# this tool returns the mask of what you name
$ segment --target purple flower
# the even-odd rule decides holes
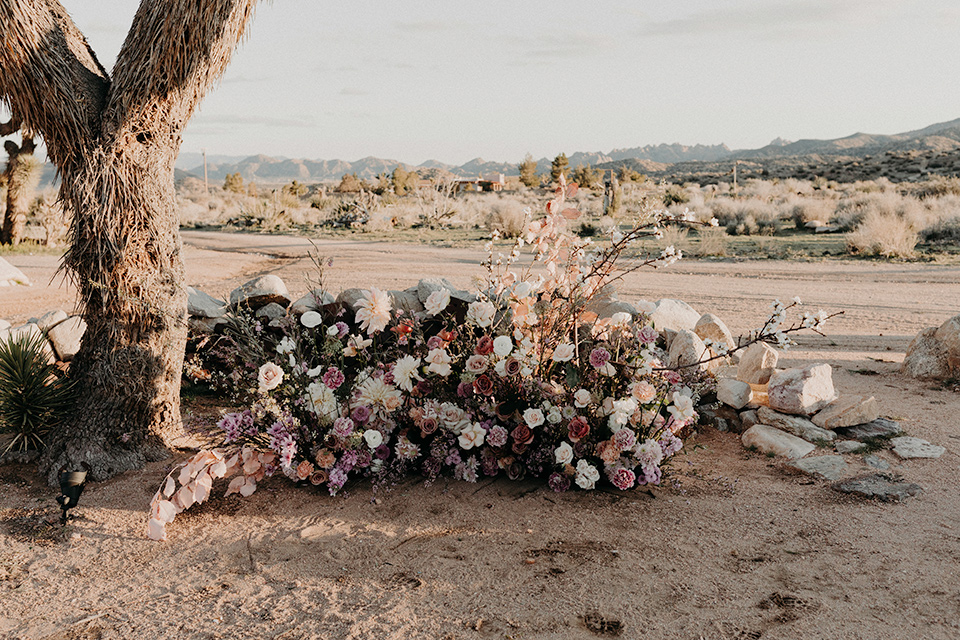
[[[496,447],[503,447],[507,442],[509,434],[507,430],[502,426],[496,425],[489,430],[486,439],[487,443],[491,446]]]
[[[449,466],[454,466],[460,464],[461,458],[459,452],[455,449],[451,449],[448,453],[444,461],[445,464]]]
[[[355,407],[351,414],[352,418],[355,423],[364,424],[368,421],[371,413],[369,408],[363,405]]]
[[[354,432],[354,421],[348,417],[340,417],[335,420],[333,426],[333,430],[336,435],[341,438],[349,437]]]
[[[323,382],[329,389],[334,390],[338,389],[343,384],[345,377],[343,373],[336,367],[329,367],[322,377]]]
[[[348,472],[354,468],[359,460],[359,456],[357,452],[353,450],[348,450],[341,456],[340,465],[344,470]]]
[[[473,395],[473,384],[469,382],[462,382],[458,385],[457,392],[457,396],[461,398],[467,398]]]
[[[438,476],[441,470],[441,461],[438,459],[433,457],[429,457],[424,460],[421,468],[423,475],[429,478],[434,478]]]
[[[570,488],[571,482],[570,477],[564,474],[557,472],[551,474],[548,480],[548,486],[555,492],[561,493],[566,491]]]
[[[431,336],[427,342],[427,347],[431,350],[440,348],[443,344],[443,340],[438,336]]]
[[[216,426],[225,432],[224,438],[226,443],[231,443],[239,439],[242,416],[237,413],[230,413],[223,416]]]
[[[499,465],[497,457],[490,448],[484,448],[481,453],[481,467],[485,475],[490,476],[494,476],[498,474],[499,470]]]
[[[590,365],[597,369],[602,368],[610,359],[610,354],[606,349],[599,347],[593,350],[590,355],[589,358]]]
[[[347,324],[339,320],[335,325],[338,331],[338,338],[342,339],[344,337],[349,333],[349,328]]]
[[[356,466],[359,466],[361,468],[365,468],[369,466],[372,462],[373,458],[371,453],[367,450],[361,450],[356,453]],[[345,454],[343,459],[346,459],[346,454]]]
[[[335,495],[338,490],[344,485],[347,479],[347,474],[343,469],[337,466],[330,471],[328,485],[331,495]]]
[[[637,477],[636,481],[638,485],[651,484],[659,484],[662,477],[662,471],[657,465],[643,465],[641,469],[643,473],[643,477]]]
[[[659,338],[659,334],[652,326],[646,326],[639,330],[637,336],[640,342],[647,344],[654,343]]]
[[[382,460],[386,460],[390,455],[390,448],[385,444],[381,444],[375,451],[375,455],[377,459]]]

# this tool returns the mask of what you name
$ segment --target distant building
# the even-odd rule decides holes
[[[504,174],[500,173],[486,176],[479,176],[476,178],[457,178],[455,181],[457,191],[472,191],[481,192],[486,191],[499,192],[503,190],[506,184]]]

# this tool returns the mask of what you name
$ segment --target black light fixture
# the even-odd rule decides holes
[[[59,482],[61,491],[61,495],[56,499],[59,504],[62,511],[61,524],[65,527],[67,520],[67,511],[77,506],[79,498],[84,489],[87,471],[71,471],[61,470],[59,473]]]

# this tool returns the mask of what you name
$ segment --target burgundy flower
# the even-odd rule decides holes
[[[390,455],[390,448],[385,444],[381,444],[375,451],[376,458],[382,460],[386,460]]]
[[[437,430],[438,424],[437,420],[433,418],[427,418],[422,420],[419,424],[422,436],[425,437],[433,433]]]
[[[438,336],[431,336],[427,342],[427,347],[431,350],[441,348],[443,344],[443,340]]]
[[[433,389],[432,385],[429,381],[425,380],[421,380],[416,387],[417,394],[422,397],[429,396]]]
[[[355,423],[363,424],[366,423],[370,416],[370,409],[367,407],[362,405],[356,407],[351,414],[353,419]]]
[[[324,374],[322,379],[325,385],[332,390],[336,390],[343,384],[345,377],[343,373],[336,367],[330,367]]]
[[[519,373],[521,368],[520,362],[514,358],[508,358],[505,364],[505,370],[507,374],[511,376]]]
[[[457,392],[457,396],[461,398],[467,398],[473,395],[473,385],[468,382],[462,382],[458,385]]]
[[[568,436],[571,441],[575,443],[579,442],[581,439],[586,438],[590,431],[590,426],[584,418],[580,416],[575,416],[570,422],[568,426]]]
[[[516,443],[526,445],[532,442],[534,438],[534,434],[533,433],[526,424],[520,424],[510,433]]]
[[[475,389],[480,395],[488,396],[492,394],[494,389],[493,381],[486,375],[480,375],[473,383]]]
[[[610,359],[610,353],[605,349],[599,346],[592,351],[589,357],[589,362],[594,368],[599,369],[603,367]]]
[[[507,475],[510,480],[517,480],[521,479],[524,475],[524,469],[523,464],[517,461],[513,461],[507,468]]]
[[[571,483],[570,477],[556,471],[555,473],[551,474],[548,480],[548,486],[554,491],[559,493],[567,491],[570,487]]]
[[[492,353],[494,349],[493,338],[488,335],[484,335],[477,341],[477,345],[474,352],[478,355],[488,355]]]

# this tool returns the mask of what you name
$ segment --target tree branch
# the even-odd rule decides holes
[[[4,0],[0,5],[0,86],[0,101],[9,105],[12,112],[22,119],[22,127],[28,136],[37,132],[45,140],[50,157],[62,171],[68,171],[82,161],[84,147],[99,138],[101,115],[109,83],[108,76],[85,39],[58,0]]]

